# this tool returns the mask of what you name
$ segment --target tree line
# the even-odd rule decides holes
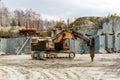
[[[53,20],[49,21],[47,20],[43,20],[41,17],[41,15],[35,12],[31,9],[23,10],[17,10],[17,9],[12,11],[8,10],[10,9],[4,6],[3,6],[1,7],[0,8],[0,26],[4,27],[13,26],[17,26],[22,27],[20,26],[25,27],[34,27],[38,29],[38,30],[42,30],[47,29],[54,26],[56,22]]]

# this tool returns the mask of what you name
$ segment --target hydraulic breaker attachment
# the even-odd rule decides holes
[[[93,63],[95,54],[94,51],[95,53],[94,46],[94,38],[91,38],[90,43],[90,54],[91,60]]]

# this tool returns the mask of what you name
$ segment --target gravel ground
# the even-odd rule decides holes
[[[37,60],[32,60],[30,55],[16,55],[0,56],[0,80],[120,80],[120,54],[116,54],[117,53],[113,54],[96,54],[95,57],[95,61],[93,62],[91,62],[91,60],[89,56],[89,54],[85,54],[81,55],[82,54],[76,54],[75,60],[74,58],[73,60],[67,59],[49,59],[45,61]]]

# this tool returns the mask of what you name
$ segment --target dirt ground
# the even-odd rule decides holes
[[[80,55],[82,54],[76,54],[75,60],[74,58],[73,60],[67,59],[49,59],[45,61],[36,60],[32,60],[30,55],[16,55],[0,56],[0,80],[120,80],[120,54],[116,54],[116,53],[114,54],[96,54],[95,57],[95,61],[93,62],[91,62],[89,55],[90,54],[86,54]]]

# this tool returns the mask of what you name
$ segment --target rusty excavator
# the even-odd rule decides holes
[[[64,30],[59,33],[53,38],[45,38],[47,39],[43,38],[45,39],[38,37],[36,37],[32,38],[31,43],[31,51],[32,51],[31,55],[32,59],[40,59],[55,58],[68,58],[73,59],[75,57],[75,53],[70,51],[70,46],[68,45],[64,45],[65,41],[68,40],[73,39],[77,39],[77,38],[81,39],[87,43],[87,44],[90,48],[90,53],[91,61],[94,61],[94,38],[89,38],[78,32],[73,30]]]

